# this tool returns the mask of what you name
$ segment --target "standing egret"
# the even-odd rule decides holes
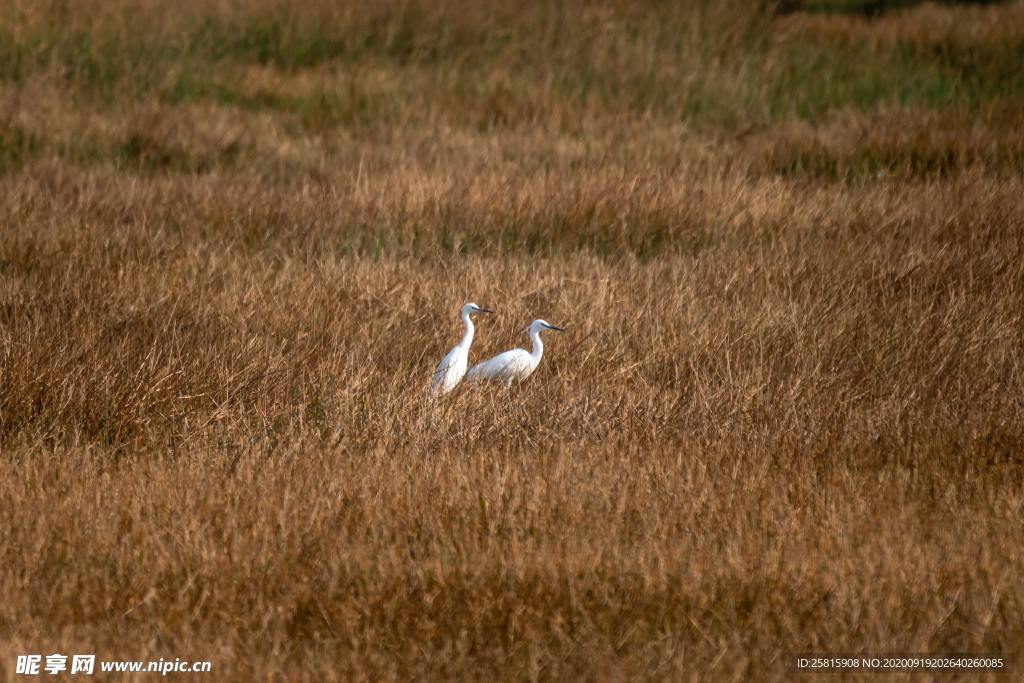
[[[470,315],[474,313],[493,313],[492,310],[480,307],[474,303],[467,303],[462,307],[460,316],[465,326],[465,333],[460,342],[448,352],[438,365],[433,375],[430,393],[431,397],[439,396],[449,392],[464,378],[468,364],[468,352],[474,336],[474,326]]]
[[[506,387],[510,386],[513,381],[523,381],[536,369],[541,360],[543,352],[543,344],[541,340],[540,333],[545,330],[552,330],[564,332],[564,329],[550,324],[543,320],[538,319],[533,321],[529,327],[529,332],[532,342],[532,353],[520,348],[504,352],[474,366],[467,375],[467,381],[474,382],[486,380],[500,382]]]

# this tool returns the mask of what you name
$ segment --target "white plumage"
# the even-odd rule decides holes
[[[470,315],[474,313],[492,313],[492,310],[479,307],[474,303],[467,303],[462,307],[460,315],[465,327],[464,335],[460,342],[447,353],[436,368],[432,380],[430,394],[432,398],[445,394],[454,389],[464,377],[468,364],[468,354],[474,335],[474,326]]]
[[[561,328],[550,324],[543,320],[538,319],[533,321],[529,327],[529,332],[532,342],[532,351],[528,352],[524,349],[519,348],[504,352],[476,365],[467,373],[466,378],[469,382],[490,381],[498,382],[507,387],[514,381],[522,382],[536,369],[540,362],[543,354],[543,345],[540,335],[541,331],[548,330],[565,331]]]

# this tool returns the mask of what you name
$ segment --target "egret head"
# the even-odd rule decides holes
[[[562,332],[566,331],[562,328],[551,324],[541,319],[537,319],[532,322],[529,328],[529,332],[532,334],[547,330],[552,330]]]
[[[464,317],[474,313],[493,313],[494,311],[490,309],[483,308],[474,303],[471,302],[464,305],[461,310],[461,316]]]

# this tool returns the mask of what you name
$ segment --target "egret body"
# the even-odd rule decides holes
[[[433,375],[430,393],[431,397],[439,396],[450,392],[465,376],[468,365],[468,354],[474,335],[474,325],[470,316],[475,313],[492,313],[492,310],[480,307],[474,303],[467,303],[462,307],[460,316],[465,326],[465,332],[460,342],[447,353],[437,367]]]
[[[532,343],[532,352],[519,348],[504,352],[474,366],[467,374],[467,381],[473,382],[484,381],[496,381],[507,387],[514,381],[520,382],[526,379],[536,369],[540,362],[543,354],[543,343],[540,336],[541,332],[546,330],[565,331],[561,328],[550,324],[543,320],[538,319],[533,321],[529,327],[529,332]]]

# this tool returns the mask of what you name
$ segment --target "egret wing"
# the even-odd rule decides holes
[[[453,347],[440,362],[434,372],[431,385],[434,391],[440,390],[443,391],[447,388],[444,386],[446,377],[456,361],[458,347]]]
[[[480,380],[488,380],[507,381],[516,377],[522,370],[525,360],[529,359],[529,354],[521,349],[515,349],[500,354],[480,363],[472,368],[468,375],[468,379],[475,381]]]

